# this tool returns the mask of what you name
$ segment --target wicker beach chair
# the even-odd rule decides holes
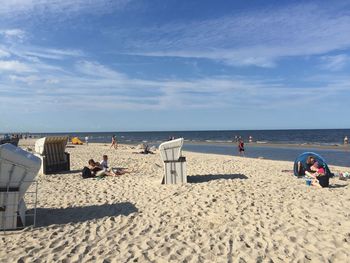
[[[0,145],[0,230],[16,229],[26,225],[26,205],[24,201],[24,197],[30,185],[33,183],[41,165],[41,160],[34,155],[10,144]],[[31,214],[31,216],[35,216],[35,214]],[[35,196],[35,203],[36,201],[36,194]]]
[[[186,166],[186,158],[182,156],[182,148],[184,140],[183,138],[173,140],[162,143],[159,147],[161,158],[164,163],[165,174],[162,181],[163,184],[170,184],[187,183]]]
[[[35,150],[36,154],[42,161],[42,166],[40,170],[40,174],[52,174],[63,171],[70,171],[70,157],[69,153],[65,152],[66,146],[69,138],[64,136],[58,137],[51,136],[53,137],[45,137],[37,140],[35,144]]]

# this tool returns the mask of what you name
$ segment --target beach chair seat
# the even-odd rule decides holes
[[[35,144],[35,150],[36,154],[42,161],[42,166],[40,170],[40,174],[52,174],[63,171],[70,171],[70,154],[65,151],[68,140],[68,137],[63,136],[57,137],[59,136],[53,136],[51,137],[45,137],[37,140]]]
[[[24,198],[26,192],[32,183],[33,183],[41,165],[41,160],[34,155],[10,144],[0,145],[0,230],[15,229],[26,224],[26,206],[23,198]]]
[[[186,166],[186,158],[182,154],[182,148],[184,140],[183,138],[173,140],[162,143],[159,147],[161,158],[164,164],[164,170],[165,174],[162,181],[163,184],[172,184],[187,183]]]

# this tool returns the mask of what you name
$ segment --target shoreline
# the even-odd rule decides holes
[[[245,146],[257,147],[261,147],[282,148],[297,148],[295,149],[301,148],[322,149],[334,150],[345,151],[350,151],[350,145],[342,145],[338,144],[326,145],[315,144],[303,143],[294,144],[290,143],[273,143],[269,142],[265,143],[258,143],[254,142],[250,143],[249,142],[244,144],[246,145]],[[238,143],[234,142],[230,143],[231,142],[199,142],[185,141],[185,143],[187,143],[197,145],[218,145],[232,147],[236,147]]]
[[[250,142],[245,142],[245,147],[260,147],[283,148],[294,148],[298,149],[299,148],[322,149],[333,150],[346,151],[350,151],[350,144],[332,144],[328,145],[324,144],[300,143],[280,143],[268,142],[264,143]],[[187,141],[185,140],[184,144],[199,145],[215,145],[231,147],[236,147],[238,143],[234,142],[206,141]],[[33,140],[34,142],[39,138],[30,138],[26,139],[20,139],[19,142],[20,145],[34,145]],[[144,142],[141,141],[136,142],[121,141],[117,144],[124,145],[131,145],[136,146]],[[148,141],[147,143],[151,146],[157,146],[164,141]],[[110,141],[107,142],[89,141],[89,144],[110,144]],[[68,145],[72,145],[72,143],[68,141]]]
[[[287,161],[294,162],[295,158],[300,154],[307,151],[314,151],[324,157],[329,165],[334,166],[338,166],[346,168],[350,168],[350,154],[348,157],[348,151],[350,151],[350,147],[336,148],[329,146],[325,147],[323,146],[317,147],[317,145],[307,145],[279,144],[268,144],[246,143],[246,153],[245,158],[253,160],[261,159],[275,161]],[[237,153],[236,148],[236,144],[230,143],[197,142],[187,142],[185,141],[183,149],[184,152],[222,156],[229,157],[240,157]],[[28,139],[19,141],[19,146],[28,148],[34,150],[35,139]],[[137,146],[141,143],[126,143],[122,142],[117,145],[123,148],[128,147],[138,152]],[[89,142],[89,146],[94,147],[107,146],[105,150],[109,150],[110,143],[93,142]],[[79,147],[86,147],[86,145],[75,145],[68,143],[66,148],[71,149]],[[159,144],[154,144],[150,143],[149,145],[158,147]]]

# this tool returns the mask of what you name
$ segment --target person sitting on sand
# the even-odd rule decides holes
[[[95,176],[114,176],[119,175],[112,172],[111,172],[103,168],[99,162],[96,162],[92,159],[91,158],[88,162],[89,166],[88,167],[90,170],[92,175]]]
[[[100,167],[105,170],[107,171],[109,167],[108,166],[108,157],[107,155],[103,155],[103,158],[101,162],[100,163]]]
[[[318,187],[328,187],[329,185],[329,178],[326,173],[324,168],[317,163],[319,162],[315,162],[310,168],[311,172],[307,171],[306,170],[305,174],[313,178],[312,185]]]
[[[128,171],[128,168],[115,168],[109,169],[108,161],[108,157],[107,155],[103,155],[103,159],[102,160],[99,164],[99,167],[107,173],[109,173],[116,176],[122,175],[126,173],[130,173],[132,172]]]
[[[103,174],[103,170],[100,166],[100,163],[96,162],[92,159],[91,158],[88,162],[88,167],[90,170],[92,175],[95,176],[101,175]]]
[[[305,168],[299,160],[298,165],[298,176],[303,176],[307,173],[305,172],[312,172],[311,168],[314,164],[316,161],[315,157],[311,155],[307,157],[306,162],[306,166]]]

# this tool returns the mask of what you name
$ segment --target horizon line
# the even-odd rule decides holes
[[[0,132],[0,134],[51,134],[72,133],[125,133],[130,133],[135,132],[133,133],[152,132],[216,132],[220,131],[224,132],[229,131],[283,131],[304,130],[350,130],[350,128],[288,128],[282,129],[278,128],[280,129],[210,129],[206,130],[202,129],[196,130],[145,130],[123,131],[66,131],[44,132],[17,132],[11,131],[13,132]]]

